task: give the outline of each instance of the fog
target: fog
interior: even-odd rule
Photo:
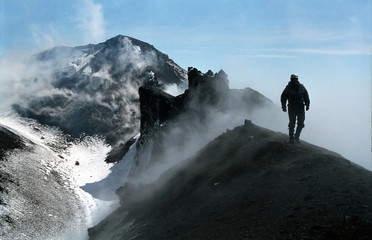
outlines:
[[[0,93],[0,111],[3,112],[9,110],[10,105],[23,99],[28,99],[29,97],[37,95],[42,90],[50,89],[52,76],[53,63],[50,62],[46,63],[36,62],[30,54],[19,54],[14,55],[12,54],[0,59],[0,80],[1,84]]]
[[[302,80],[300,75],[300,82],[304,84],[309,93],[311,103],[310,110],[306,112],[305,127],[302,131],[301,138],[309,143],[323,147],[340,154],[347,159],[369,170],[372,170],[371,149],[371,85],[366,80],[361,83],[346,81],[328,82],[324,79],[320,79],[315,82],[310,80],[310,76]],[[286,80],[272,86],[260,87],[260,92],[269,97],[280,109],[280,95],[286,84]],[[288,134],[287,125],[283,125],[280,131]],[[287,113],[283,113],[288,122]]]
[[[210,142],[223,133],[243,124],[246,119],[250,120],[255,124],[276,131],[280,131],[283,125],[287,125],[285,120],[285,116],[281,113],[280,108],[276,107],[270,100],[258,98],[261,105],[255,105],[256,96],[254,91],[247,90],[248,94],[253,99],[249,100],[245,98],[239,97],[242,91],[234,90],[228,90],[229,94],[225,99],[221,96],[221,101],[215,106],[202,104],[198,101],[192,100],[187,103],[188,111],[184,114],[182,114],[175,120],[160,122],[154,127],[160,129],[161,134],[166,137],[161,138],[161,143],[160,156],[153,157],[151,154],[154,148],[160,146],[149,140],[145,146],[137,156],[139,164],[137,172],[139,172],[135,179],[130,179],[130,181],[144,184],[156,181],[165,171],[187,159],[192,157]],[[203,91],[201,94],[206,95]],[[199,113],[202,117],[198,116]]]
[[[320,96],[314,95],[313,100],[313,105],[309,112],[307,112],[306,127],[303,135],[304,139],[314,144],[327,148],[340,154],[351,161],[367,169],[372,170],[371,155],[371,99],[363,93],[365,90],[361,91],[357,98],[346,96],[352,96],[356,93],[345,86],[345,88],[336,90],[330,98],[316,98]]]
[[[350,87],[350,84],[342,85],[338,84],[339,88],[333,88],[327,89],[326,85],[321,88],[313,89],[311,84],[304,83],[309,91],[311,103],[310,110],[306,112],[305,126],[300,137],[303,141],[334,151],[354,163],[368,170],[372,170],[371,157],[371,107],[370,88],[358,88],[358,86]],[[271,98],[275,107],[262,107],[247,111],[245,102],[234,101],[229,105],[242,110],[222,111],[216,108],[206,108],[206,123],[197,123],[180,120],[172,125],[171,129],[167,134],[166,144],[160,163],[156,164],[139,176],[136,181],[143,183],[155,181],[165,171],[184,160],[193,156],[208,143],[227,130],[243,124],[245,119],[251,120],[255,124],[276,131],[288,134],[288,113],[281,111],[280,95],[287,82],[277,89],[276,98]],[[142,156],[143,164],[148,164],[150,156],[146,153]],[[359,93],[358,98],[352,97]],[[260,93],[265,94],[265,89]],[[150,143],[150,152],[152,147]]]

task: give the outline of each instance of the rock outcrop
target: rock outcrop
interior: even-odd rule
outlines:
[[[188,84],[189,88],[181,95],[174,97],[162,91],[161,89],[152,87],[140,87],[139,91],[141,116],[141,135],[146,135],[146,132],[151,131],[158,124],[173,120],[181,115],[190,115],[192,110],[194,112],[193,116],[195,117],[194,121],[202,119],[205,111],[205,108],[225,107],[228,105],[220,106],[227,102],[229,91],[227,75],[222,70],[215,75],[211,70],[204,74],[195,68],[190,67],[188,70]],[[196,111],[199,115],[195,114]]]

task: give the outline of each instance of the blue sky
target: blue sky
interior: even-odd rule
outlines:
[[[231,87],[244,88],[248,79],[287,79],[291,72],[297,72],[301,77],[309,75],[309,79],[326,65],[337,68],[346,65],[356,70],[350,75],[362,78],[370,75],[372,30],[371,20],[372,10],[371,0],[360,1],[344,0],[333,0],[281,1],[277,0],[249,1],[234,1],[229,0],[199,1],[190,0],[186,1],[168,0],[159,1],[77,0],[51,1],[45,0],[0,0],[0,56],[5,56],[9,51],[38,50],[60,45],[74,46],[101,42],[119,34],[131,36],[150,43],[169,56],[183,67],[194,66],[204,71],[224,69],[230,75]],[[258,89],[267,85],[258,83],[251,83]]]
[[[308,89],[312,102],[311,111],[307,114],[308,130],[304,132],[304,137],[336,150],[348,148],[365,161],[364,165],[372,166],[370,162],[371,144],[371,121],[372,0],[211,0],[181,0],[132,0],[65,0],[61,1],[39,0],[0,0],[0,58],[5,58],[11,55],[38,51],[58,45],[73,46],[102,42],[119,34],[131,36],[149,43],[168,55],[183,68],[194,66],[203,71],[210,69],[215,72],[223,68],[229,76],[231,88],[251,87],[259,91],[279,105],[279,96],[289,79],[290,74],[297,73],[301,81]],[[318,136],[312,136],[309,132],[333,132],[333,136],[320,141]],[[347,126],[349,131],[342,131]]]

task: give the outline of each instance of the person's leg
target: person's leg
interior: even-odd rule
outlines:
[[[292,110],[294,109],[289,108],[288,110],[289,120],[288,128],[289,130],[289,139],[290,143],[293,143],[294,141],[294,129],[296,121],[296,112]]]
[[[304,126],[305,116],[305,112],[303,108],[302,109],[301,108],[297,114],[297,126],[295,136],[295,140],[298,142],[300,142],[299,139],[301,132],[305,125]]]

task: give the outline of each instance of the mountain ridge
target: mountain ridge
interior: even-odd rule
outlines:
[[[100,239],[104,237],[110,239],[189,239],[368,239],[372,233],[372,214],[369,210],[372,205],[372,173],[354,164],[335,153],[307,143],[293,145],[289,144],[287,135],[256,126],[247,120],[244,125],[229,130],[215,139],[193,157],[166,172],[154,183],[147,186],[132,184],[128,184],[118,190],[122,206],[93,228],[89,229],[90,239]]]

